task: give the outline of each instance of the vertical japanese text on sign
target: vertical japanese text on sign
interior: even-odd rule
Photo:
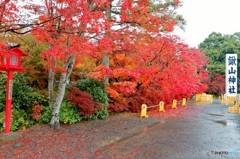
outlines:
[[[227,96],[236,96],[237,94],[237,54],[226,54],[226,92]]]

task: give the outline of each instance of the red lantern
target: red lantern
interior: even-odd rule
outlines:
[[[20,64],[22,56],[27,56],[27,54],[26,54],[18,48],[20,46],[18,45],[10,47],[9,48],[7,52],[6,50],[6,53],[2,55],[0,55],[0,70],[13,71],[22,71],[25,69],[21,67]]]
[[[19,49],[19,46],[21,45],[16,45],[8,48],[4,53],[0,55],[0,70],[7,71],[8,73],[7,85],[6,90],[6,107],[5,124],[5,128],[4,133],[9,135],[10,131],[11,118],[12,106],[12,93],[13,81],[12,83],[13,76],[13,72],[16,71],[24,71],[25,69],[20,66],[20,64],[22,56],[28,56],[24,52]]]

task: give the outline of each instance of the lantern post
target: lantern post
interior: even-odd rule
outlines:
[[[7,79],[6,94],[6,100],[5,119],[5,125],[4,134],[8,135],[10,132],[11,123],[12,109],[12,98],[13,80],[13,72],[15,71],[20,72],[26,70],[20,66],[21,57],[23,56],[27,56],[27,54],[26,54],[19,49],[19,46],[21,45],[16,45],[14,46],[8,47],[7,51],[5,51],[5,53],[1,55],[0,56],[0,70],[7,71],[8,73]]]
[[[13,80],[13,71],[8,71],[7,85],[6,90],[6,107],[5,122],[5,128],[4,132],[5,134],[9,134],[10,132],[11,115],[12,109],[12,96]]]

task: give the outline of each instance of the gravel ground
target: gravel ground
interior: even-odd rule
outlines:
[[[141,132],[143,127],[147,127],[153,125],[160,121],[154,117],[144,118],[140,118],[139,114],[127,113],[123,113],[121,114],[113,115],[109,118],[104,120],[98,120],[94,121],[82,122],[72,125],[61,125],[61,127],[58,131],[50,129],[48,125],[42,125],[36,126],[26,130],[15,132],[22,137],[17,140],[12,141],[8,142],[0,142],[0,158],[92,158],[95,156],[107,147],[119,141],[123,140]]]
[[[138,158],[137,155],[141,158],[154,158],[148,154],[146,149],[151,149],[152,147],[151,143],[155,143],[155,147],[164,152],[160,147],[171,145],[171,140],[175,143],[176,139],[166,139],[170,135],[173,129],[174,131],[172,135],[176,137],[175,133],[185,127],[180,127],[181,121],[189,122],[191,126],[196,127],[196,129],[191,132],[199,135],[197,123],[202,119],[201,113],[204,113],[204,118],[207,114],[209,116],[214,113],[210,105],[203,109],[197,107],[190,104],[187,107],[178,106],[178,109],[167,109],[165,113],[154,112],[150,112],[148,118],[139,118],[140,114],[129,113],[125,113],[113,115],[104,120],[88,121],[81,122],[73,125],[61,125],[61,127],[58,131],[50,129],[48,125],[41,125],[33,127],[29,129],[16,132],[16,134],[21,135],[20,139],[8,142],[0,142],[0,159],[5,158],[78,158],[82,159],[95,158],[106,158]],[[167,137],[162,139],[146,136],[150,133],[157,133],[154,136],[158,135],[158,128],[162,128],[162,133]],[[136,145],[136,141],[144,144],[139,148],[130,145]],[[150,140],[145,143],[145,141],[141,141],[141,137]],[[203,129],[201,134],[207,134]],[[192,144],[190,140],[186,147]],[[227,109],[223,107],[222,111],[224,112]],[[164,123],[173,123],[172,126]],[[210,121],[205,119],[204,119],[204,123]],[[191,127],[184,125],[187,129],[187,126],[191,131]],[[184,136],[183,132],[177,133]],[[214,149],[210,146],[210,150]],[[155,153],[158,157],[159,153]],[[181,137],[178,142],[181,142]],[[222,129],[221,125],[218,127]],[[182,148],[176,147],[181,150]]]

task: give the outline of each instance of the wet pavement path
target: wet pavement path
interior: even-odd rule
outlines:
[[[73,125],[62,125],[61,129],[57,131],[50,130],[47,124],[16,132],[23,137],[17,140],[5,143],[0,143],[0,159],[5,158],[76,158],[84,159],[93,158],[112,159],[110,158],[132,159],[216,159],[229,158],[240,159],[240,114],[227,113],[227,107],[218,103],[211,104],[205,103],[188,103],[187,107],[178,106],[178,109],[167,109],[165,113],[151,112],[148,118],[140,118],[139,114],[125,113],[111,116],[110,119],[85,122],[81,122]]]
[[[144,158],[142,159],[150,158],[173,159],[191,159],[220,158],[233,158],[240,159],[240,115],[229,113],[227,113],[227,107],[219,104],[196,103],[185,109],[175,110],[172,116],[170,115],[150,114],[149,116],[160,119],[158,123],[143,129],[142,132],[132,137],[115,144],[103,150],[96,158]]]

